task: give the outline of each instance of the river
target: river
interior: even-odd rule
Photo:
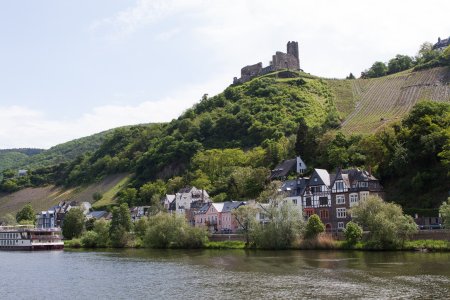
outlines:
[[[119,251],[84,251],[76,250],[37,252],[0,252],[0,299],[194,299],[299,299],[303,298],[336,299],[362,298],[367,299],[409,299],[418,298],[448,299],[450,295],[450,253],[377,252],[313,251],[278,251],[208,250],[164,250],[131,249]]]

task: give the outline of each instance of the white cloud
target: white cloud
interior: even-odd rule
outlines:
[[[175,92],[166,98],[155,101],[144,101],[137,105],[109,105],[96,107],[78,118],[71,120],[61,120],[47,115],[43,112],[20,106],[12,106],[0,107],[0,149],[33,147],[34,148],[48,148],[70,140],[89,135],[120,126],[145,123],[166,122],[178,117],[182,112],[189,108],[200,99],[203,93],[215,94],[222,90],[224,78],[197,85],[187,86]]]
[[[96,21],[90,26],[91,31],[96,32],[104,32],[109,39],[118,39],[131,34],[143,27],[150,25],[179,12],[183,12],[190,7],[195,6],[202,2],[201,0],[138,0],[135,5],[125,9],[119,12],[113,16],[104,18]]]
[[[450,7],[449,2],[445,0],[434,1],[432,5],[425,6],[419,0],[406,2],[386,0],[371,0],[367,1],[353,0],[342,1],[326,0],[309,1],[287,0],[260,1],[256,0],[220,0],[212,1],[190,0],[168,0],[164,1],[140,0],[134,5],[99,23],[110,27],[120,36],[131,34],[137,30],[163,20],[169,24],[182,15],[191,21],[186,22],[183,31],[192,36],[192,44],[201,45],[221,61],[236,64],[236,74],[241,66],[261,61],[267,65],[272,53],[277,50],[285,51],[285,43],[289,40],[299,40],[302,67],[307,71],[318,75],[330,77],[345,77],[350,71],[357,73],[368,67],[376,60],[387,60],[398,53],[415,55],[419,46],[425,40],[436,39],[439,34],[447,35],[450,30],[447,20]],[[172,37],[172,29],[155,35],[160,38]]]

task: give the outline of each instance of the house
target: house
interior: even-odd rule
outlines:
[[[245,202],[235,201],[224,202],[216,203],[210,202],[203,205],[198,211],[195,215],[195,226],[198,227],[205,228],[214,233],[223,232],[235,233],[239,229],[239,225],[236,219],[232,214],[233,210],[238,208],[240,206],[245,205]]]
[[[278,165],[272,170],[270,175],[269,178],[271,180],[285,180],[288,176],[288,175],[292,173],[302,174],[307,171],[307,167],[303,160],[302,160],[300,156],[297,156],[299,157],[293,159],[285,160]]]
[[[36,217],[36,227],[39,228],[54,228],[56,223],[56,214],[54,210],[48,210],[46,211],[41,211]]]
[[[91,211],[93,212],[89,212],[86,216],[87,219],[91,219],[93,218],[97,220],[102,219],[109,219],[111,218],[111,214],[107,211]]]
[[[378,179],[373,176],[370,171],[362,170],[355,168],[352,169],[342,170],[338,169],[336,173],[331,175],[332,180],[331,185],[331,196],[332,208],[331,218],[334,230],[343,230],[345,226],[351,219],[348,209],[362,201],[366,200],[369,195],[374,195],[384,198],[384,191]]]
[[[289,200],[296,204],[300,203],[305,219],[309,218],[312,214],[317,214],[325,225],[327,232],[333,232],[343,230],[352,217],[348,212],[351,207],[364,200],[370,195],[376,195],[382,198],[384,197],[384,191],[378,179],[373,176],[370,171],[354,168],[345,170],[339,169],[333,175],[324,169],[314,169],[310,177],[303,177],[292,180],[287,180],[283,182],[280,192],[284,192],[286,196],[285,200]]]
[[[132,207],[130,210],[130,214],[132,222],[135,222],[139,220],[144,217],[148,216],[148,211],[149,213],[150,206],[139,206],[135,207]]]
[[[302,196],[305,192],[309,178],[296,178],[298,179],[287,180],[283,182],[281,187],[280,190],[284,195],[286,200],[290,202],[295,206],[299,208],[299,210],[302,210]]]
[[[161,200],[161,202],[163,206],[166,210],[170,210],[169,209],[170,204],[174,201],[176,196],[172,194],[166,194]]]
[[[331,230],[332,226],[330,222],[330,217],[332,208],[331,204],[330,175],[326,169],[315,169],[309,179],[304,179],[307,180],[306,187],[302,196],[302,204],[305,218],[309,218],[312,214],[317,214],[325,225],[327,230]]]
[[[18,170],[18,177],[22,177],[27,176],[28,172],[28,170],[23,169],[19,169],[21,170]]]
[[[449,37],[446,39],[441,39],[439,36],[437,43],[433,45],[433,48],[434,50],[443,51],[449,46],[450,46],[450,37]]]
[[[211,201],[208,194],[205,190],[201,189],[197,189],[196,187],[187,187],[180,190],[175,195],[175,199],[169,203],[169,212],[181,214],[185,215],[189,213],[188,211],[192,202],[200,200],[206,203]]]
[[[270,222],[270,220],[269,216],[267,212],[270,204],[266,203],[258,203],[256,207],[257,208],[256,217],[256,221],[261,224],[266,224]]]
[[[74,208],[78,208],[82,210],[84,215],[88,215],[92,207],[90,203],[89,202],[85,202],[79,203],[76,201],[67,202],[65,201],[61,201],[60,203],[56,205],[49,209],[49,211],[54,211],[55,216],[54,214],[55,221],[54,226],[57,227],[62,227],[64,220],[65,215],[69,210]],[[38,219],[39,219],[41,214],[39,214]]]

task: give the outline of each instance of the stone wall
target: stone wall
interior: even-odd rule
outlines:
[[[298,70],[299,68],[299,63],[298,59],[294,56],[293,55],[277,51],[275,55],[273,55],[272,60],[272,65],[276,71],[277,70],[283,69]]]
[[[272,60],[269,66],[263,68],[262,63],[260,62],[256,64],[246,66],[241,69],[241,78],[234,77],[233,83],[236,84],[245,82],[257,76],[260,76],[274,71],[283,69],[296,70],[300,70],[300,64],[298,48],[298,42],[292,41],[287,42],[287,53],[285,53],[278,51],[272,56]]]
[[[258,63],[253,65],[249,65],[242,68],[241,71],[241,77],[248,76],[256,76],[261,73],[262,67],[262,63],[260,62]]]

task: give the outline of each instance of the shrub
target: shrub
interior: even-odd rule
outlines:
[[[269,216],[269,223],[265,224],[255,224],[254,228],[250,232],[256,247],[266,249],[287,249],[293,246],[292,245],[299,237],[303,224],[299,210],[290,203],[291,202],[285,203],[281,201],[272,200],[268,208],[263,212]]]
[[[306,225],[304,237],[307,239],[312,239],[316,238],[319,234],[325,231],[325,227],[320,218],[317,214],[312,214],[314,215],[310,216]]]
[[[149,218],[147,230],[143,241],[145,246],[152,248],[200,248],[207,242],[207,233],[204,229],[192,227],[187,223],[184,217],[176,214],[160,213]]]
[[[363,231],[361,227],[357,224],[352,221],[351,221],[349,222],[348,222],[344,231],[346,242],[348,246],[352,246],[356,245],[357,242],[361,240]]]
[[[96,232],[92,231],[88,231],[84,233],[81,239],[81,245],[86,248],[95,248],[97,245],[98,234]]]
[[[352,208],[351,212],[354,216],[354,221],[370,231],[366,245],[370,248],[379,248],[384,249],[395,248],[401,246],[409,236],[417,231],[417,227],[411,216],[403,215],[402,208],[398,205],[385,202],[377,196],[369,196],[367,200],[361,202]]]

